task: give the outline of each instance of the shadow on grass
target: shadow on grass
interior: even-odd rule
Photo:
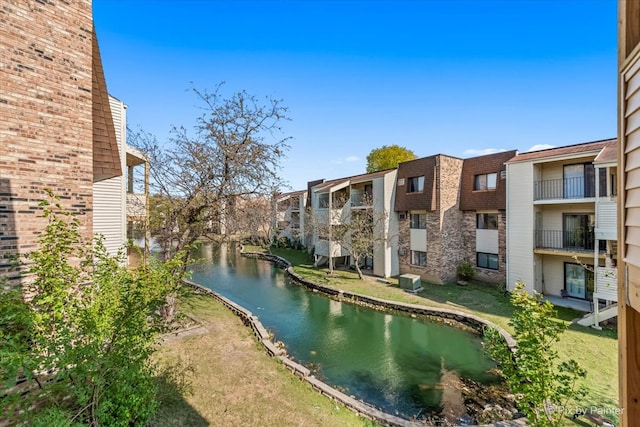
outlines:
[[[467,286],[462,286],[455,284],[446,284],[442,285],[425,283],[423,285],[424,289],[416,295],[437,302],[444,304],[449,304],[466,308],[470,310],[502,317],[509,318],[513,315],[513,309],[508,295],[496,285],[476,282],[470,282]]]
[[[159,405],[158,410],[148,425],[152,427],[180,427],[184,426],[201,427],[209,426],[211,424],[197,412],[184,398],[185,394],[189,393],[189,385],[176,378],[174,374],[164,369],[156,378],[159,390]]]
[[[580,325],[573,323],[567,328],[571,331],[579,332],[594,336],[609,338],[617,340],[617,330],[615,329],[602,327],[604,328],[601,330],[597,330],[593,328]]]

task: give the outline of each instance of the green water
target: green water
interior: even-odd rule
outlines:
[[[463,377],[486,383],[494,382],[496,378],[487,372],[495,365],[483,355],[479,337],[452,327],[399,315],[388,314],[350,304],[338,302],[306,290],[288,280],[282,271],[274,267],[268,262],[242,257],[234,251],[218,250],[210,245],[200,248],[199,256],[204,260],[194,268],[193,281],[210,288],[250,310],[259,317],[264,326],[275,334],[276,339],[285,343],[289,354],[300,363],[317,368],[316,376],[333,386],[389,413],[408,418],[439,414],[443,388],[438,386],[443,366]]]

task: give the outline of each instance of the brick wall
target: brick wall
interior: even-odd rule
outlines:
[[[463,220],[463,212],[459,209],[460,199],[460,184],[464,160],[444,155],[438,155],[430,158],[434,164],[424,162],[425,174],[434,176],[433,181],[434,191],[430,203],[431,211],[427,211],[426,216],[427,263],[426,267],[418,267],[410,265],[409,218],[399,222],[400,273],[419,274],[423,280],[433,283],[446,283],[455,281],[457,267],[465,257],[465,251],[462,226]],[[412,167],[421,163],[414,161]],[[412,169],[412,173],[416,174],[420,172]]]
[[[505,283],[506,279],[506,219],[505,210],[499,211],[498,228],[498,249],[499,263],[498,270],[494,270],[477,267],[476,244],[476,211],[464,211],[463,216],[462,226],[464,253],[465,259],[469,261],[476,269],[476,275],[473,279],[491,283]]]
[[[93,164],[92,147],[93,142],[92,105],[92,53],[93,29],[91,0],[72,0],[68,2],[58,2],[19,0],[3,0],[0,10],[0,136],[0,274],[14,277],[16,273],[8,273],[6,255],[13,253],[24,253],[34,249],[38,234],[46,224],[37,205],[44,196],[43,188],[50,188],[61,197],[63,205],[79,214],[82,235],[87,239],[91,237]]]
[[[462,235],[462,212],[459,207],[462,170],[463,166],[463,160],[445,155],[439,155],[439,166],[437,170],[436,189],[438,196],[438,203],[437,207],[440,217],[440,236],[441,256],[438,264],[440,281],[445,282],[451,282],[456,280],[458,266],[464,258],[464,251]]]

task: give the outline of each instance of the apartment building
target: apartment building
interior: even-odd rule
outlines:
[[[423,280],[435,283],[448,283],[456,280],[457,268],[464,261],[470,262],[476,270],[478,279],[493,282],[503,282],[506,274],[505,211],[506,176],[504,162],[514,155],[516,151],[511,151],[465,159],[439,154],[399,164],[394,208],[399,220],[399,272],[419,275]]]
[[[597,311],[601,299],[603,304],[617,301],[616,268],[617,258],[616,185],[617,173],[616,139],[611,139],[555,148],[516,155],[507,162],[507,285],[510,290],[519,281],[524,282],[529,291],[536,291],[545,295],[585,302],[584,308],[593,300]],[[593,317],[584,324],[592,324],[606,318],[604,313],[599,320]],[[608,312],[609,317],[615,314],[615,307]]]
[[[0,62],[5,65],[0,76],[0,136],[2,143],[0,154],[0,275],[19,282],[19,273],[10,269],[9,256],[35,250],[38,236],[47,223],[38,205],[48,187],[60,197],[64,207],[77,213],[82,237],[89,241],[93,237],[94,183],[122,175],[122,167],[92,15],[91,0],[79,0],[72,3],[25,0],[20,2],[3,2],[3,31],[0,40]]]
[[[148,171],[149,165],[146,157],[143,153],[126,143],[126,106],[121,100],[109,95],[109,103],[118,147],[120,167],[124,174],[93,183],[93,233],[103,235],[105,248],[111,255],[115,255],[122,250],[128,239],[133,239],[134,222],[141,223],[140,229],[146,229],[147,217],[148,213],[146,207],[149,188],[148,181]]]
[[[276,195],[273,200],[274,205],[273,208],[274,214],[272,228],[272,240],[280,238],[285,238],[292,242],[296,242],[302,245],[306,246],[305,239],[305,210],[307,203],[307,190],[300,190]]]
[[[313,250],[316,265],[324,265],[332,262],[336,265],[351,265],[353,262],[346,247],[333,241],[331,234],[331,229],[346,223],[355,215],[359,215],[366,211],[371,212],[373,232],[376,237],[373,247],[373,256],[361,261],[365,269],[370,269],[375,276],[390,277],[398,274],[398,254],[397,250],[398,228],[396,216],[391,214],[395,195],[396,169],[326,181],[322,180],[310,182],[308,186],[309,219],[305,226],[305,230],[309,236],[306,245]]]

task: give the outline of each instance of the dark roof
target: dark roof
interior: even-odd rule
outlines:
[[[513,163],[517,162],[548,158],[558,156],[562,156],[574,154],[587,153],[593,151],[600,151],[608,144],[617,140],[615,139],[606,139],[608,140],[603,140],[578,144],[568,146],[552,148],[543,150],[518,154],[509,160],[508,163]]]
[[[327,181],[322,181],[310,187],[317,192],[321,192],[328,191],[331,187],[350,181],[358,181],[360,182],[377,178],[385,175],[391,172],[396,169],[389,169],[385,170],[379,171],[376,172],[356,175]]]
[[[598,155],[594,160],[594,162],[603,163],[609,163],[617,161],[617,140],[613,140],[607,144]]]
[[[114,123],[109,102],[109,98],[106,85],[97,38],[94,26],[92,37],[92,112],[93,134],[93,181],[96,182],[122,175],[122,171]]]
[[[400,163],[398,167],[397,184],[404,180],[404,184],[396,186],[395,207],[395,211],[399,212],[415,210],[425,210],[430,211],[434,209],[436,204],[434,199],[435,183],[436,155]],[[424,183],[423,192],[417,193],[407,193],[408,183],[409,178],[419,177],[424,175]]]
[[[511,150],[482,156],[465,159],[463,164],[460,193],[460,210],[504,210],[506,207],[506,179],[501,177],[501,172],[506,170],[505,162],[512,158],[517,152],[517,150]],[[475,175],[497,173],[496,190],[484,190],[478,191],[474,190]]]
[[[294,191],[285,193],[276,194],[275,196],[275,200],[280,201],[293,196],[302,195],[308,190],[296,190],[298,191]]]

